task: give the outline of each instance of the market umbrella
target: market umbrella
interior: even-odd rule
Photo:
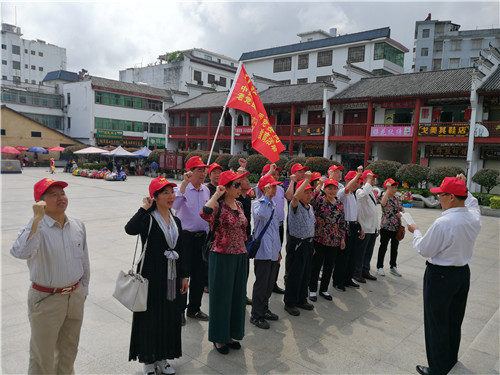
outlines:
[[[148,157],[151,152],[152,152],[148,147],[144,146],[143,148],[137,151],[136,151],[132,153],[140,157]]]
[[[22,146],[19,146],[15,147],[16,150],[21,151],[28,151],[29,149],[28,147]]]
[[[15,148],[11,146],[2,146],[1,149],[1,153],[9,154],[20,155],[21,153],[20,151]]]
[[[48,148],[47,151],[63,151],[66,149],[63,147],[58,146],[56,147]]]
[[[100,154],[108,152],[106,150],[95,147],[88,147],[74,152],[74,154]]]
[[[120,146],[118,147],[112,151],[104,153],[103,156],[123,157],[137,157],[139,156],[135,154],[128,151],[127,151]]]
[[[37,146],[33,147],[32,147],[27,151],[29,152],[38,153],[47,154],[48,152],[45,148]]]

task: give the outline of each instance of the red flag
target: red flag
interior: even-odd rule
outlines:
[[[267,114],[260,98],[250,78],[241,63],[236,74],[236,79],[233,84],[227,100],[225,106],[246,112],[251,115],[252,129],[252,147],[257,151],[266,157],[272,162],[279,161],[279,154],[285,149],[279,138],[276,134],[269,121]]]

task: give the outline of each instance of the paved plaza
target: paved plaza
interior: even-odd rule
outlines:
[[[408,233],[399,246],[398,267],[403,277],[386,276],[342,293],[330,287],[333,303],[320,298],[312,311],[303,311],[297,318],[283,311],[282,295],[272,294],[269,308],[280,316],[280,321],[272,322],[270,330],[262,330],[249,323],[249,305],[247,311],[246,337],[242,340],[243,349],[224,356],[216,352],[207,338],[208,323],[187,318],[182,337],[183,357],[170,362],[179,374],[415,374],[416,364],[427,365],[424,342],[422,288],[425,260],[411,248],[412,235]],[[139,207],[148,190],[150,177],[130,177],[124,182],[112,182],[72,176],[59,169],[55,176],[50,176],[46,168],[25,168],[22,174],[1,174],[2,289],[1,370],[2,374],[26,374],[28,365],[30,329],[27,314],[27,292],[30,285],[26,261],[13,258],[9,251],[18,231],[32,216],[33,184],[42,178],[51,177],[69,182],[66,192],[69,198],[68,214],[82,219],[86,225],[91,269],[90,294],[86,302],[84,319],[75,370],[77,374],[142,374],[142,364],[127,361],[132,314],[112,297],[118,271],[130,269],[136,238],[125,234],[123,227]],[[482,216],[482,227],[471,263],[471,286],[466,314],[462,329],[462,340],[458,362],[451,374],[499,374],[499,218]],[[410,212],[423,232],[441,214],[441,210],[409,208]],[[254,279],[251,269],[247,290],[250,298]],[[208,295],[204,295],[202,310],[208,313]],[[372,265],[373,269],[379,244],[377,240]],[[283,286],[283,266],[278,283]],[[386,253],[386,269],[389,257]]]

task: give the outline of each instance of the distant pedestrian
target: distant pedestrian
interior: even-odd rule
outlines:
[[[221,166],[217,163],[214,162],[209,166],[208,171],[208,175],[210,180],[206,185],[210,192],[210,197],[214,194],[218,185],[218,183],[219,177],[223,170],[222,166]]]

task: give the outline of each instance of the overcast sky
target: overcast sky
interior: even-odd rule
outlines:
[[[245,52],[300,42],[297,33],[320,29],[327,31],[332,27],[336,27],[340,35],[389,26],[391,30],[391,38],[405,45],[410,51],[405,58],[405,70],[409,71],[411,64],[415,21],[423,20],[432,12],[432,19],[449,20],[461,25],[461,30],[484,28],[499,28],[500,9],[498,0],[487,2],[472,1],[396,2],[356,2],[352,1],[334,2],[303,2],[181,1],[102,1],[96,2],[1,2],[2,22],[19,25],[25,39],[40,39],[67,49],[67,70],[76,72],[83,68],[87,69],[91,75],[114,79],[118,79],[120,70],[155,62],[159,55],[168,52],[193,48],[201,48],[237,59]]]

